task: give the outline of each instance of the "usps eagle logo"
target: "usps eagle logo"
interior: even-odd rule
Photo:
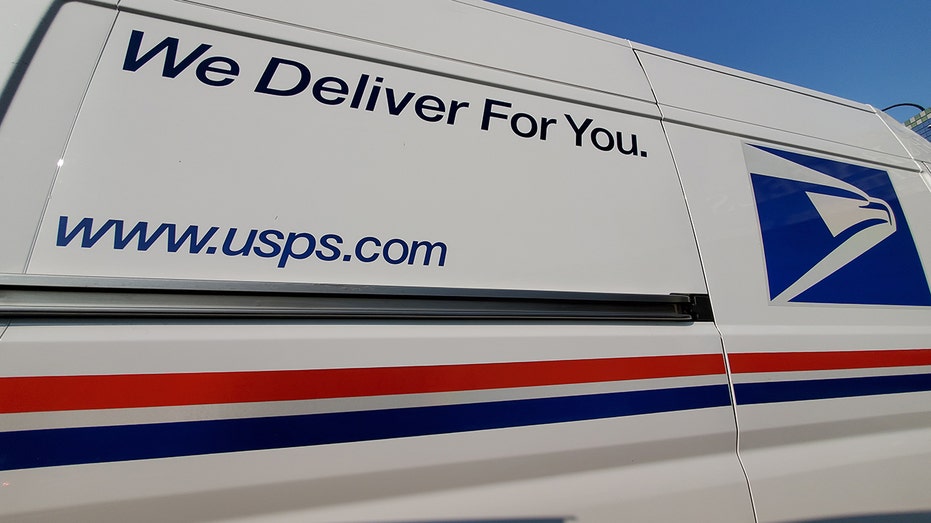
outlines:
[[[760,146],[745,144],[744,149],[760,224],[770,298],[773,303],[816,303],[927,306],[931,304],[931,293],[918,252],[888,173],[877,169]]]

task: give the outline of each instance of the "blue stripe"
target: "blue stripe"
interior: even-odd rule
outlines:
[[[0,433],[0,470],[6,470],[209,454],[353,442],[556,423],[725,406],[730,404],[727,385],[721,384],[704,386],[482,403],[256,418],[33,430]]]
[[[931,391],[931,374],[916,374],[914,375],[899,375],[828,379],[770,382],[735,384],[735,393],[737,404],[742,405],[796,401],[904,393],[924,391]]]

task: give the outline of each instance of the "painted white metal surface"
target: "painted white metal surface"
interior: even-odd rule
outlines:
[[[22,56],[42,18],[52,5],[52,1],[41,2],[33,0],[9,0],[0,5],[0,86],[6,85],[13,71],[22,60]]]
[[[0,175],[4,183],[4,190],[0,191],[0,223],[17,225],[0,227],[0,272],[11,273],[24,272],[42,213],[79,107],[100,53],[116,14],[115,10],[72,2],[62,6],[37,51],[16,92],[0,126]]]
[[[751,75],[692,60],[686,63],[667,53],[658,53],[650,48],[638,49],[637,53],[651,82],[658,104],[692,112],[789,132],[801,135],[792,142],[803,141],[809,137],[891,155],[908,156],[902,146],[876,116],[872,107],[837,100]],[[685,121],[694,120],[694,116],[685,116]]]
[[[574,517],[579,521],[608,521],[613,513],[639,517],[686,518],[699,512],[710,520],[746,521],[751,517],[746,488],[731,446],[735,436],[731,408],[725,405],[717,408],[451,434],[240,453],[5,471],[0,474],[3,516],[12,519],[31,517],[47,520],[136,517],[146,519],[300,518],[306,521],[437,520],[453,518]],[[716,331],[710,324],[668,327],[609,325],[566,326],[357,324],[353,325],[272,324],[206,325],[156,323],[129,325],[14,325],[2,338],[5,376],[95,376],[300,369],[399,367],[648,356],[721,355]],[[134,425],[196,420],[233,419],[394,407],[400,404],[441,405],[536,397],[561,397],[617,390],[638,390],[724,382],[724,374],[595,384],[586,390],[575,385],[416,395],[287,402],[4,414],[4,426],[19,430]]]
[[[278,42],[286,42],[298,47],[325,50],[338,49],[346,55],[371,61],[429,71],[434,73],[523,92],[544,94],[549,97],[630,113],[660,116],[651,93],[643,90],[648,84],[642,69],[624,55],[631,52],[627,41],[576,28],[573,32],[588,37],[596,35],[610,47],[608,72],[600,71],[594,76],[609,74],[624,77],[611,80],[626,88],[617,95],[614,89],[602,90],[599,82],[581,81],[558,81],[517,70],[483,66],[464,58],[476,44],[472,41],[448,56],[429,53],[429,49],[407,49],[392,45],[378,45],[378,39],[348,38],[337,33],[256,16],[245,16],[235,11],[210,7],[201,3],[185,2],[164,2],[160,0],[123,0],[120,7],[127,12],[186,21],[191,25],[206,27],[218,27],[230,32]],[[462,9],[478,3],[484,16],[492,15],[494,11],[504,12],[514,23],[524,18],[536,22],[543,19],[501,7],[468,0],[445,3],[448,8]],[[483,61],[493,65],[497,59],[494,52]],[[621,69],[615,63],[633,65],[634,69]],[[561,28],[572,26],[549,21]],[[577,60],[565,67],[577,68]],[[558,54],[559,61],[567,59]],[[578,37],[568,36],[574,42]],[[495,38],[484,34],[482,38]]]
[[[250,16],[367,41],[561,83],[653,102],[653,96],[627,41],[480,1],[433,2],[429,0],[408,1],[402,6],[362,0],[345,1],[323,9],[313,4],[298,5],[285,1],[252,2],[240,0],[207,0],[199,4]]]
[[[928,348],[931,335],[928,306],[834,304],[810,302],[780,303],[768,293],[767,260],[760,228],[761,221],[750,173],[763,173],[746,150],[762,153],[746,143],[785,148],[669,123],[666,128],[688,198],[716,317],[729,358],[735,384],[742,459],[749,476],[760,521],[784,521],[930,510],[926,490],[931,454],[927,445],[931,430],[927,392],[880,395],[868,395],[863,381],[883,367],[888,380],[909,380],[905,376],[925,373],[922,366],[885,367],[883,355],[849,370],[844,363],[862,352]],[[922,265],[931,259],[931,241],[927,227],[931,196],[918,173],[885,167],[906,217]],[[789,391],[831,386],[831,380],[849,380],[849,387],[832,398],[788,400]],[[864,281],[902,276],[904,259],[891,258],[881,272],[842,277]],[[752,356],[779,354],[787,371],[762,374]],[[827,147],[821,141],[796,141],[808,150]],[[804,250],[807,240],[800,233],[797,250]],[[927,287],[927,274],[911,275]],[[826,370],[793,373],[812,365]],[[783,182],[786,195],[793,191],[791,182]],[[822,149],[818,158],[837,158]],[[822,358],[812,354],[827,352],[838,354]],[[749,390],[760,392],[750,403]],[[824,389],[811,394],[830,395]],[[829,216],[822,226],[828,231]]]
[[[0,126],[0,162],[7,182],[0,204],[0,272],[28,274],[637,293],[709,293],[714,324],[324,321],[94,320],[0,322],[0,444],[13,464],[0,462],[0,520],[90,520],[388,521],[523,518],[604,522],[623,520],[754,521],[754,514],[735,440],[750,483],[759,522],[931,512],[927,494],[931,456],[931,296],[926,268],[931,261],[931,149],[871,107],[478,2],[337,3],[324,9],[284,2],[125,0],[110,33],[116,11],[80,3],[63,4]]]
[[[640,293],[702,292],[704,287],[685,206],[659,121],[499,88],[469,81],[128,14],[118,19],[77,121],[27,270],[31,274],[145,277],[565,290]],[[170,243],[197,227],[197,242],[175,252]],[[166,41],[176,48],[176,61],[167,66]]]
[[[656,294],[705,291],[692,231],[655,106],[643,102],[645,81],[627,46],[560,30],[560,36],[623,62],[583,78],[558,76],[547,59],[507,70],[507,53],[425,52],[422,44],[351,38],[183,3],[127,2],[108,40],[61,163],[28,273],[47,274],[604,291]],[[16,323],[2,338],[4,383],[14,383],[0,436],[18,463],[2,473],[1,509],[6,519],[247,519],[329,521],[545,517],[551,520],[610,521],[620,512],[636,518],[684,519],[698,513],[714,521],[748,521],[753,513],[733,444],[736,433],[717,332],[710,323],[667,325],[426,324],[353,322],[239,323],[103,321],[89,324]],[[281,398],[255,379],[294,372],[309,378],[349,372],[373,372],[375,392]],[[92,217],[104,235],[133,230],[163,231],[160,241],[180,241],[189,226],[224,227],[220,243],[157,250],[103,239],[75,228]],[[481,385],[495,364],[535,370],[539,364],[585,366],[594,377],[613,365],[621,378],[544,378],[507,372],[505,385]],[[398,373],[464,372],[473,368],[475,386],[381,378]],[[309,419],[319,423],[295,449],[278,424]],[[651,375],[622,377],[643,360],[706,362],[704,372],[681,363],[657,363]],[[408,264],[399,251],[417,241],[430,241],[436,250]],[[216,439],[184,436],[186,429],[238,426]],[[451,413],[408,418],[415,432],[405,434],[406,423],[381,419],[388,411],[404,417],[438,410]],[[526,30],[529,22],[496,15],[491,20]],[[490,11],[470,5],[454,4],[484,21]],[[221,396],[189,402],[175,392]],[[628,78],[616,93],[604,86],[620,76]],[[367,382],[336,382],[332,387],[368,387]],[[381,422],[327,422],[361,416]],[[217,379],[227,380],[216,388],[191,382]],[[461,424],[476,415],[483,431]],[[192,25],[144,16],[154,12]],[[299,89],[304,66],[311,81]],[[337,440],[313,439],[331,430]],[[244,444],[231,453],[223,441]],[[37,383],[36,395],[21,392]],[[376,250],[394,240],[394,250]]]
[[[903,125],[884,112],[878,111],[877,113],[907,150],[911,156],[917,160],[927,162],[931,161],[931,143],[913,131],[904,127]]]

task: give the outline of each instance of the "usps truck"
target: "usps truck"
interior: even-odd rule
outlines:
[[[0,521],[600,522],[643,521],[931,521],[931,146],[875,108],[474,0],[296,2],[231,0],[5,0],[0,9]]]

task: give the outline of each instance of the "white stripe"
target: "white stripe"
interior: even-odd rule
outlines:
[[[931,373],[931,366],[909,366],[905,367],[893,367],[829,370],[780,372],[744,373],[733,374],[734,384],[745,383],[815,380],[820,379],[850,378],[861,377],[903,375],[926,374]]]
[[[236,419],[390,409],[400,408],[474,403],[596,394],[642,390],[651,390],[719,384],[727,384],[723,374],[702,376],[666,378],[517,388],[493,389],[486,390],[306,400],[182,406],[18,413],[0,415],[0,426],[3,432],[41,429],[144,424],[221,419]]]

